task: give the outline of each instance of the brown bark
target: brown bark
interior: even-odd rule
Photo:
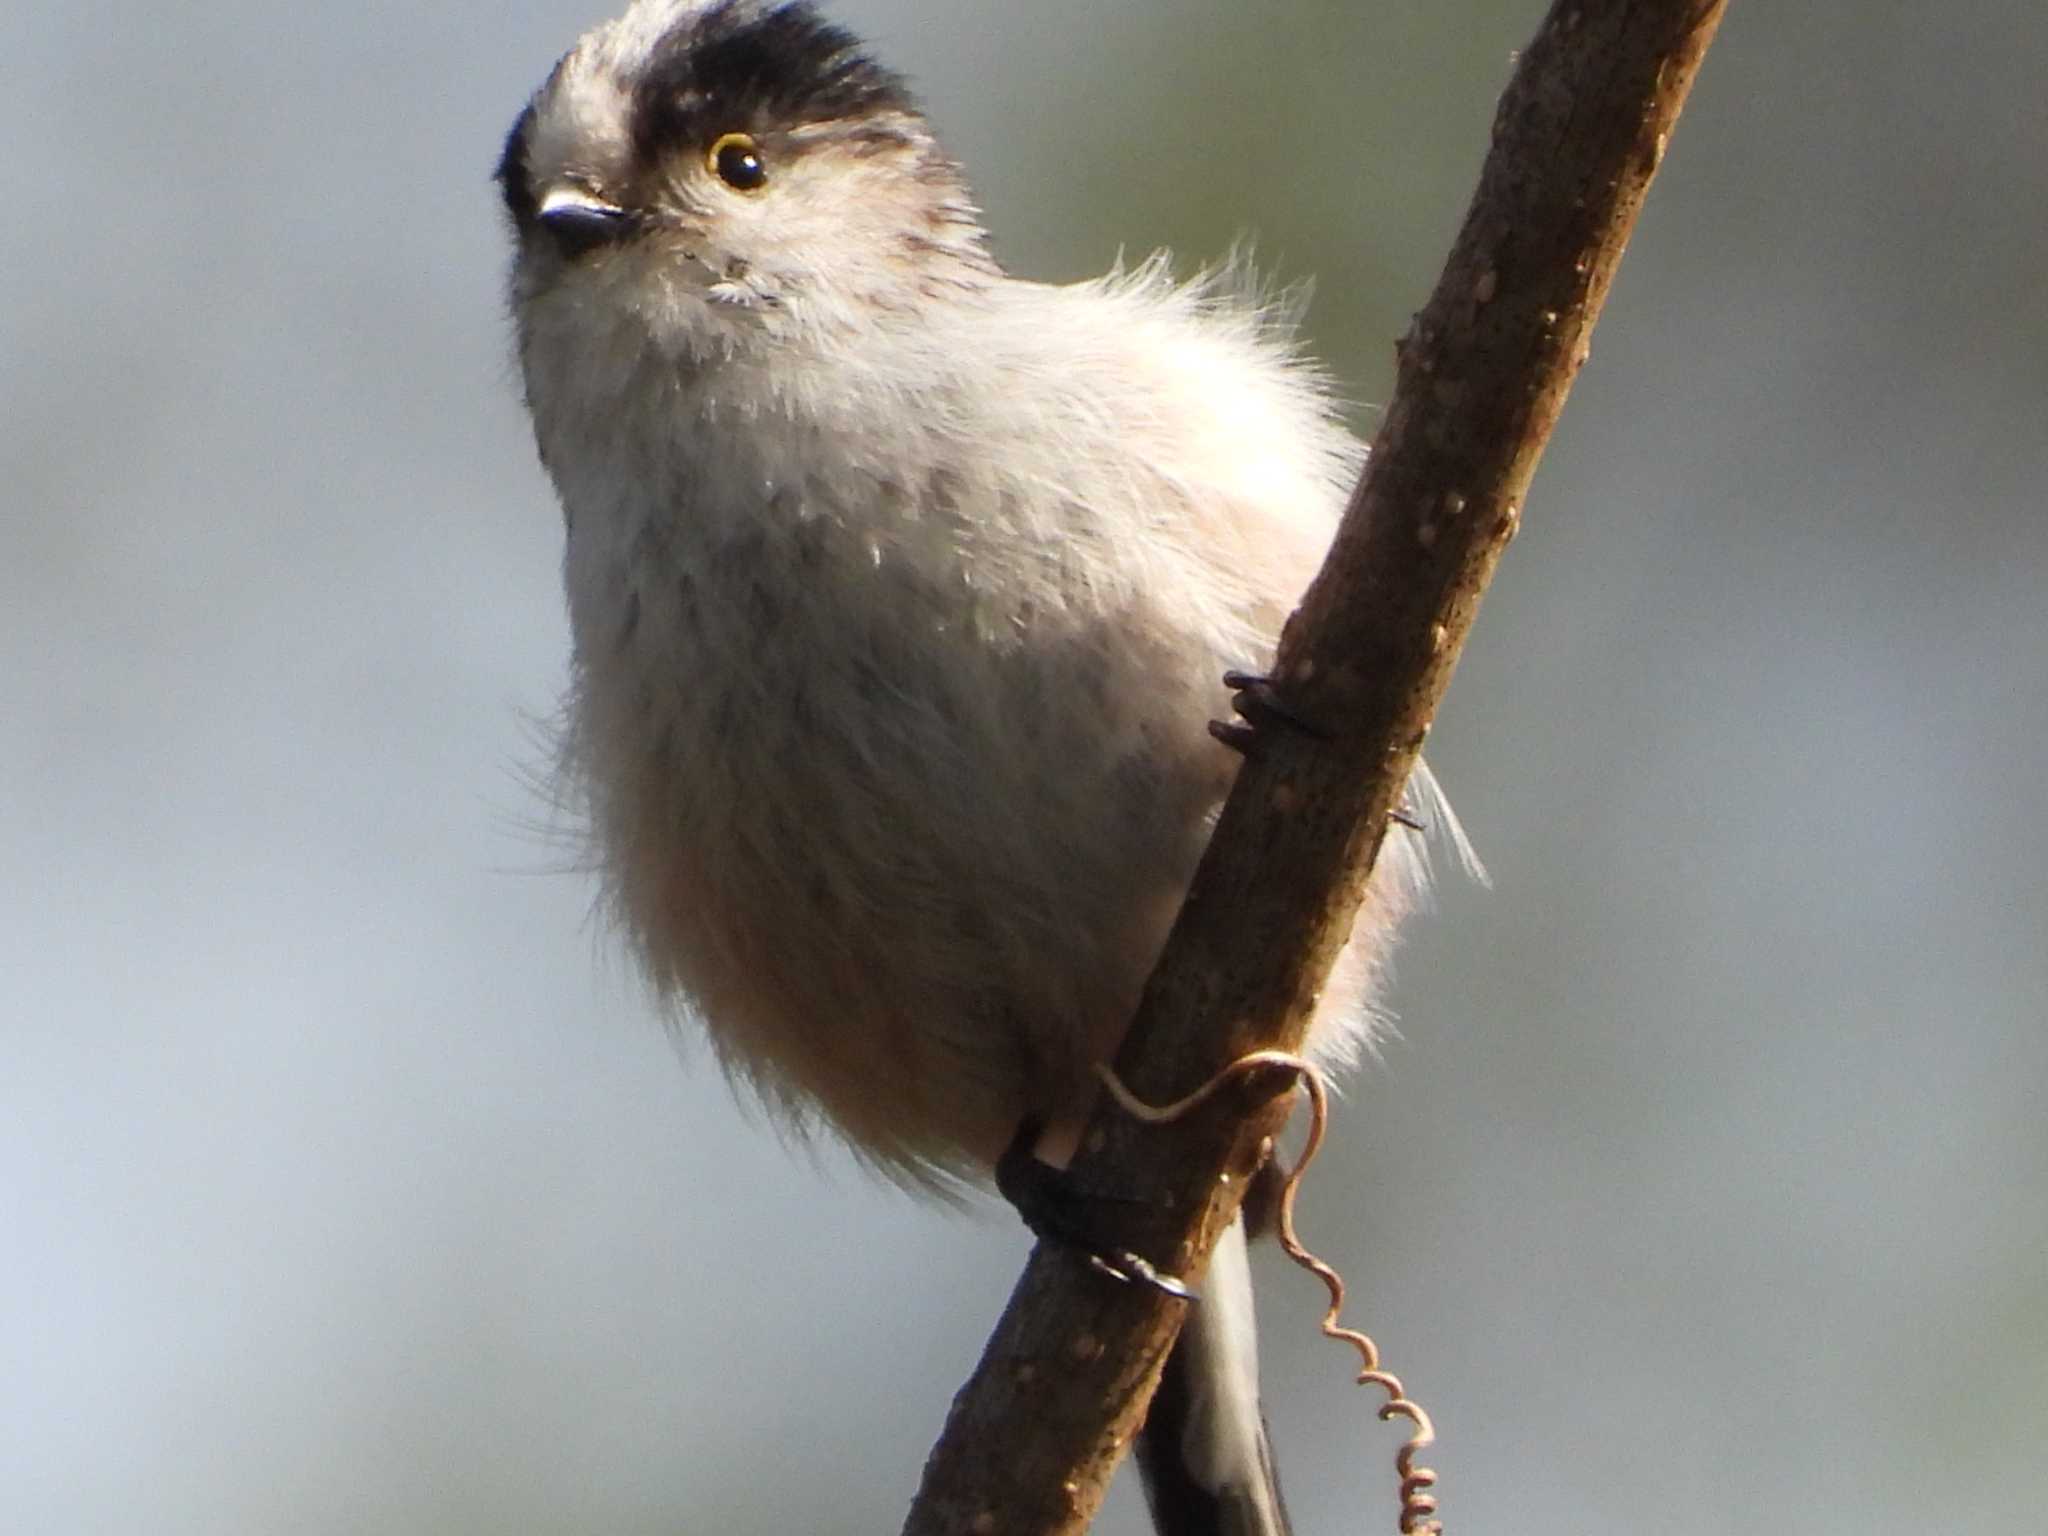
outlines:
[[[1312,1002],[1349,930],[1370,869],[1498,558],[1515,534],[1527,485],[1587,350],[1591,329],[1725,0],[1559,0],[1524,53],[1501,100],[1477,193],[1432,298],[1400,345],[1396,392],[1327,562],[1284,632],[1274,676],[1288,707],[1331,737],[1266,730],[1239,777],[1117,1064],[1126,1082],[1154,1102],[1183,1094],[1253,1048],[1298,1045]],[[1104,1278],[1071,1253],[1040,1243],[927,1465],[905,1536],[1038,1536],[1085,1531],[1142,1415],[1181,1320],[1182,1303]],[[1138,1127],[1108,1107],[1098,1114],[1075,1170],[1084,1183],[1135,1195],[1130,1245],[1174,1274],[1197,1275],[1288,1102],[1284,1075],[1258,1091],[1234,1091],[1170,1128]]]

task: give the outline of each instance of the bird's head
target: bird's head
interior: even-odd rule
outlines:
[[[523,326],[631,324],[666,352],[709,357],[771,338],[851,336],[930,301],[973,290],[998,275],[957,167],[941,150],[903,82],[809,4],[758,0],[637,0],[622,17],[589,33],[556,67],[511,130],[497,174],[514,233],[513,301]]]

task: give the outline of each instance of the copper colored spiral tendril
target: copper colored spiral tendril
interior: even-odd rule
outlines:
[[[1300,1155],[1285,1174],[1278,1209],[1276,1236],[1290,1260],[1322,1281],[1331,1299],[1319,1327],[1325,1337],[1352,1345],[1363,1363],[1355,1382],[1379,1387],[1387,1396],[1377,1415],[1383,1422],[1405,1417],[1415,1429],[1396,1455],[1396,1467],[1401,1477],[1400,1531],[1406,1536],[1443,1536],[1433,1489],[1438,1480],[1435,1470],[1415,1464],[1418,1454],[1435,1442],[1434,1426],[1426,1410],[1408,1398],[1399,1379],[1381,1368],[1377,1346],[1367,1334],[1339,1324],[1346,1292],[1340,1274],[1301,1243],[1294,1227],[1293,1206],[1300,1183],[1322,1144],[1328,1121],[1327,1090],[1321,1069],[1303,1057],[1279,1050],[1261,1050],[1243,1055],[1194,1092],[1166,1106],[1151,1106],[1136,1098],[1107,1065],[1098,1065],[1095,1072],[1122,1109],[1143,1123],[1160,1124],[1176,1120],[1209,1099],[1226,1084],[1262,1067],[1290,1070],[1307,1089],[1311,1112],[1307,1135]]]

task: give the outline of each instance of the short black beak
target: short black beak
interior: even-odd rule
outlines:
[[[616,243],[631,232],[633,220],[626,210],[579,187],[565,186],[553,189],[542,199],[538,214],[539,221],[554,238],[565,256],[573,258],[599,246]]]

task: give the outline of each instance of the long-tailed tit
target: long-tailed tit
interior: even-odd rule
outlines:
[[[911,1183],[982,1177],[1027,1122],[1053,1147],[1084,1118],[1186,887],[1237,760],[1206,728],[1226,708],[1225,669],[1259,667],[1321,557],[1362,456],[1279,311],[1234,270],[1179,286],[1159,261],[1071,287],[1009,277],[990,253],[967,186],[899,78],[805,2],[640,0],[565,56],[514,126],[498,173],[516,244],[510,293],[528,405],[567,523],[565,574],[574,649],[562,768],[586,814],[609,903],[660,991],[701,1022],[733,1075],[800,1126],[822,1126]],[[1258,1405],[1242,1231],[1220,1245],[1147,1433],[1154,1512],[1178,1532],[1284,1530]],[[1310,1049],[1327,1061],[1352,1059],[1372,1032],[1371,996],[1394,930],[1427,882],[1421,839],[1400,828],[1388,840],[1345,960],[1314,1021]],[[1410,794],[1458,841],[1426,769]]]

